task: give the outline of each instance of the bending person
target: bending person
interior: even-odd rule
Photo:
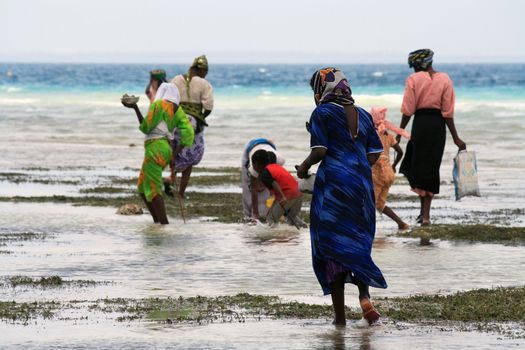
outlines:
[[[263,150],[268,152],[269,159],[270,163],[275,163],[284,166],[285,160],[277,151],[277,149],[273,142],[264,138],[258,138],[248,142],[244,148],[241,163],[241,177],[243,204],[243,211],[245,220],[253,219],[257,220],[261,217],[266,217],[268,212],[267,200],[270,196],[270,192],[262,183],[257,172],[251,163],[252,156],[259,150]]]
[[[334,325],[346,325],[344,291],[345,283],[352,283],[358,286],[360,303],[364,318],[371,324],[381,317],[370,301],[369,287],[386,288],[387,284],[380,270],[371,259],[371,251],[375,233],[375,211],[371,167],[377,160],[383,149],[371,117],[364,109],[355,106],[350,87],[342,71],[331,67],[317,71],[313,76],[310,83],[317,106],[313,112],[307,127],[311,135],[311,152],[299,167],[297,173],[300,178],[307,178],[309,167],[321,162],[316,174],[310,213],[310,227],[313,267],[324,294],[331,294],[335,315]]]
[[[137,105],[123,103],[126,107],[134,109],[140,124],[139,128],[145,135],[145,154],[138,181],[138,191],[149,210],[155,223],[169,224],[164,201],[162,195],[162,170],[173,161],[173,156],[185,146],[193,145],[194,131],[184,111],[178,106],[179,100],[179,94],[176,86],[165,82],[165,72],[161,70],[151,71],[150,85],[150,96],[155,96],[155,101],[151,103],[146,117],[144,118]],[[181,143],[176,151],[172,152],[170,141],[174,128],[179,128],[181,135]]]
[[[430,225],[430,211],[432,199],[440,190],[440,168],[446,140],[446,125],[460,151],[466,149],[466,145],[459,137],[454,122],[454,112],[455,94],[451,79],[446,73],[435,71],[432,66],[434,52],[429,49],[422,49],[410,53],[408,59],[408,65],[416,71],[407,78],[404,96],[401,111],[403,115],[401,121],[400,128],[405,129],[412,115],[415,116],[411,131],[411,138],[407,145],[405,155],[399,171],[406,176],[412,189],[420,198],[421,210],[417,221],[424,225]],[[397,136],[398,143],[401,136]]]

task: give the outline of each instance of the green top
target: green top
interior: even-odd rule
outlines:
[[[163,120],[170,134],[173,132],[174,128],[178,128],[180,130],[182,147],[183,146],[187,147],[192,145],[194,140],[194,130],[187,116],[182,108],[177,108],[177,110],[174,114],[174,104],[165,100],[160,100],[154,102],[151,104],[147,115],[142,122],[139,128],[144,134],[150,134]]]

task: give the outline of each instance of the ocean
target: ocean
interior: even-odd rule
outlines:
[[[1,143],[4,153],[0,165],[5,168],[39,166],[136,166],[140,159],[140,147],[131,151],[127,146],[131,143],[140,144],[141,138],[134,114],[120,105],[119,98],[124,93],[141,96],[140,106],[144,112],[147,107],[143,91],[147,83],[149,70],[160,67],[166,69],[169,77],[186,72],[183,65],[77,64],[0,64],[0,123],[3,133]],[[243,145],[252,137],[267,137],[273,140],[289,160],[289,165],[300,160],[308,150],[308,137],[304,125],[314,107],[309,81],[312,73],[320,65],[212,65],[207,78],[214,87],[215,107],[209,121],[210,126],[206,131],[207,149],[202,166],[230,166],[238,164]],[[521,134],[525,129],[525,64],[463,65],[439,65],[435,68],[448,73],[454,82],[457,94],[456,121],[460,135],[471,149],[479,152],[480,166],[521,167],[525,166]],[[387,117],[398,124],[405,79],[411,72],[406,65],[341,65],[351,84],[357,104],[367,109],[376,106],[388,106]],[[448,159],[454,150],[449,138],[447,149]],[[96,163],[90,156],[92,150],[98,150]],[[34,153],[33,148],[46,155],[43,160]]]

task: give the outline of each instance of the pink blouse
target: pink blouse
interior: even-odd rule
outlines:
[[[454,112],[455,94],[451,79],[446,73],[437,72],[431,77],[428,72],[421,71],[410,75],[406,81],[405,91],[401,109],[401,111],[404,115],[411,116],[419,109],[426,108],[440,109],[444,118],[453,118]]]

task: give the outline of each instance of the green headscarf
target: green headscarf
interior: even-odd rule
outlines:
[[[151,71],[150,72],[151,79],[152,78],[157,80],[166,81],[166,71],[162,69],[156,69]]]

